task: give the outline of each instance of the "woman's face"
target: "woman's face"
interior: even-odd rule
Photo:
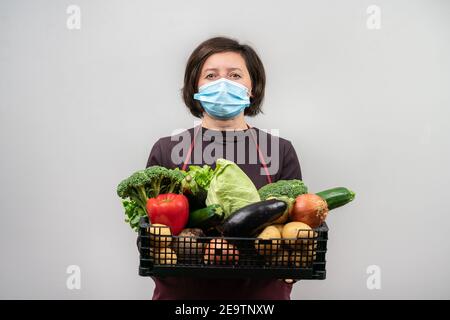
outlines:
[[[221,78],[225,78],[239,83],[247,87],[251,96],[252,85],[249,72],[248,72],[244,58],[239,53],[233,52],[222,52],[220,53],[216,53],[210,56],[205,62],[202,68],[198,83],[198,87]]]

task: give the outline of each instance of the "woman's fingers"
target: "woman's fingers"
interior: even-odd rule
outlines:
[[[297,280],[291,279],[278,279],[282,281],[283,281],[288,284],[292,284],[296,282],[297,282]]]

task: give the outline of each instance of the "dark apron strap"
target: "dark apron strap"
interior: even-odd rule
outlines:
[[[259,158],[265,171],[268,183],[272,183],[271,175],[270,174],[263,155],[261,151],[257,142],[257,138],[256,138],[255,134],[249,125],[247,123],[247,127],[249,128],[252,138],[254,142],[255,143]]]
[[[188,164],[188,163],[190,160],[193,149],[195,144],[196,138],[198,134],[202,127],[201,124],[194,129],[194,136],[192,140],[186,157],[183,164],[182,169],[184,171],[186,171]]]

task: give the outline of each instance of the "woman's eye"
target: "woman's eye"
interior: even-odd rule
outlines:
[[[235,79],[239,79],[242,77],[238,74],[232,74],[231,77]]]
[[[214,75],[213,74],[209,74],[205,77],[208,79],[210,79],[214,78]]]

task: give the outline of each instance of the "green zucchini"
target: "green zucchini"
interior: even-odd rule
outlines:
[[[335,187],[337,188],[328,189],[317,193],[315,194],[319,196],[326,201],[328,206],[328,210],[331,210],[342,206],[352,201],[355,197],[355,193],[352,191],[344,187]]]
[[[208,229],[213,227],[221,223],[224,218],[224,212],[222,207],[218,204],[214,204],[194,211],[190,213],[188,222],[187,227],[190,228],[195,228]]]

